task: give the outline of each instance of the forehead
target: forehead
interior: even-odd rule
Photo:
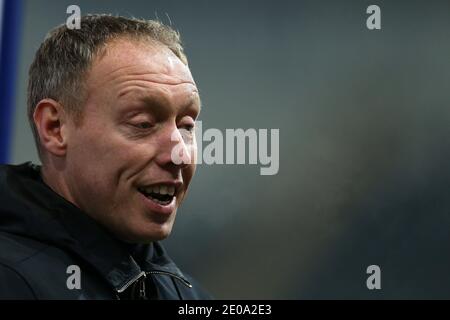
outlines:
[[[93,84],[97,86],[110,81],[128,76],[143,76],[146,80],[164,84],[178,84],[189,83],[195,86],[195,83],[188,67],[167,47],[159,43],[147,41],[141,41],[129,39],[119,39],[111,42],[107,44],[104,51],[94,58],[88,78],[88,83]]]

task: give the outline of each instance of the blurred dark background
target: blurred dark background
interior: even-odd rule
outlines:
[[[186,201],[179,211],[173,234],[164,242],[170,254],[182,270],[193,275],[217,298],[244,299],[373,299],[450,298],[450,27],[450,2],[444,1],[179,1],[75,1],[23,0],[21,31],[9,161],[15,163],[38,159],[26,118],[26,93],[27,71],[35,51],[49,30],[67,20],[66,8],[74,3],[80,6],[82,14],[109,13],[151,19],[158,18],[180,30],[193,74],[201,91],[203,106],[201,117],[203,128],[280,128],[280,170],[276,176],[261,176],[256,165],[200,165]],[[368,30],[366,8],[374,3],[381,8],[381,30]],[[373,263],[381,268],[381,290],[368,290],[366,268]]]

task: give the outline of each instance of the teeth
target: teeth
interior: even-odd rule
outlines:
[[[153,201],[161,205],[166,205],[170,203],[170,201],[166,201],[164,202],[157,199],[152,198],[152,202]]]
[[[144,187],[144,191],[149,194],[150,193],[160,193],[160,187],[158,186],[153,186],[145,188]]]
[[[157,193],[161,194],[166,195],[166,194],[172,196],[175,194],[175,187],[171,185],[156,185],[154,186],[148,187],[142,189],[148,194],[153,193]]]

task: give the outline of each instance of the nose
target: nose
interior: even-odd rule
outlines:
[[[190,165],[194,161],[193,156],[192,150],[193,144],[184,137],[183,130],[185,129],[180,129],[175,125],[171,126],[167,126],[161,133],[158,153],[156,157],[157,163],[162,167],[169,167],[178,169],[182,169]]]

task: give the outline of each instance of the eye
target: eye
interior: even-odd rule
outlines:
[[[140,129],[148,129],[152,128],[152,124],[149,122],[141,122],[134,125],[134,126]]]
[[[178,127],[181,129],[185,130],[190,133],[193,133],[195,129],[195,120],[190,117],[185,117],[179,122]]]

